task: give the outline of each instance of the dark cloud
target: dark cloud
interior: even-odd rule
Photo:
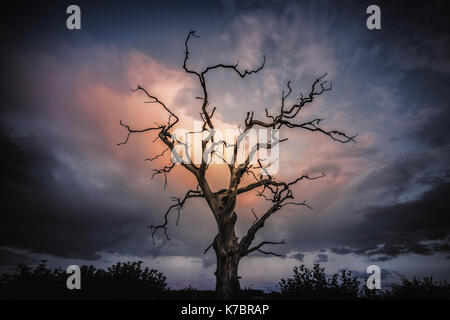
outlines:
[[[392,160],[385,162],[384,166],[371,172],[358,187],[355,191],[359,194],[366,193],[376,194],[379,199],[386,202],[393,201],[398,201],[400,197],[412,189],[414,184],[425,177],[435,177],[435,174],[431,175],[427,175],[426,170],[434,169],[436,163],[442,162],[442,158],[439,160],[439,154],[427,153],[427,151],[422,151],[424,152],[402,155]]]
[[[55,163],[54,159],[48,154],[37,149],[32,139],[21,137],[14,138],[7,136],[4,132],[0,132],[0,142],[1,148],[6,156],[0,158],[0,166],[7,169],[0,172],[2,190],[6,190],[11,193],[11,188],[23,187],[27,186],[30,188],[39,186],[40,182],[51,180],[51,171],[49,170]]]
[[[418,126],[414,132],[416,138],[420,144],[428,145],[434,147],[441,147],[448,146],[450,142],[450,136],[448,133],[449,129],[450,117],[450,108],[444,107],[439,109],[436,113],[428,118],[422,125]],[[443,149],[443,152],[447,152],[447,158],[448,156],[448,150]]]
[[[339,210],[354,212],[343,222],[335,223],[318,212],[316,220],[309,220],[305,232],[298,232],[295,223],[290,223],[292,239],[288,244],[297,250],[321,250],[316,262],[327,262],[326,247],[336,254],[368,255],[372,261],[385,261],[401,255],[418,254],[425,256],[449,252],[449,218],[446,211],[449,206],[449,124],[448,91],[449,55],[448,26],[450,20],[444,16],[449,3],[445,1],[414,5],[409,2],[379,1],[382,11],[382,30],[372,33],[365,28],[365,9],[370,1],[343,1],[336,4],[317,2],[280,2],[226,1],[224,6],[219,4],[155,4],[130,1],[115,4],[98,2],[92,4],[82,1],[80,5],[86,14],[86,29],[69,35],[64,27],[64,5],[33,5],[33,10],[23,13],[22,3],[6,14],[4,21],[11,27],[0,30],[12,49],[3,53],[2,66],[2,116],[15,114],[9,120],[12,127],[26,126],[51,100],[65,106],[68,102],[67,91],[75,84],[57,79],[62,88],[49,86],[37,93],[39,78],[24,65],[11,65],[16,53],[42,52],[58,62],[77,65],[83,59],[89,60],[83,66],[90,69],[89,56],[70,58],[55,48],[55,44],[67,41],[91,51],[92,45],[85,37],[139,50],[168,65],[172,63],[178,65],[182,56],[185,31],[196,27],[203,36],[192,49],[210,46],[205,40],[210,37],[217,41],[223,26],[207,35],[225,5],[237,35],[248,35],[241,25],[272,35],[262,39],[261,51],[267,52],[267,67],[262,75],[276,74],[277,80],[297,77],[302,87],[298,72],[315,73],[326,61],[336,59],[330,66],[336,65],[336,90],[330,101],[354,104],[349,113],[358,114],[374,122],[372,130],[375,137],[386,135],[395,146],[391,150],[377,140],[373,145],[342,150],[310,170],[325,170],[330,176],[345,177],[351,165],[368,175],[361,181],[353,182],[358,186],[338,200],[345,202]],[[130,192],[120,178],[110,180],[104,189],[79,184],[75,173],[70,171],[58,156],[58,149],[72,149],[59,138],[41,131],[52,129],[51,119],[44,119],[42,127],[37,127],[35,135],[17,133],[7,129],[0,133],[0,146],[2,150],[0,181],[4,201],[0,218],[0,247],[21,248],[31,252],[67,258],[98,259],[100,251],[136,255],[199,255],[213,237],[216,230],[213,222],[202,230],[202,237],[198,236],[198,225],[206,222],[191,215],[179,229],[183,236],[155,247],[148,243],[149,230],[145,227],[153,222],[142,213],[155,214],[158,223],[165,208],[159,197],[144,199]],[[399,99],[400,106],[389,106],[392,110],[377,108],[377,101],[353,102],[349,91],[354,91],[356,96],[362,96],[381,83],[386,86],[386,92]],[[297,68],[305,59],[300,50],[318,44],[318,34],[325,44],[310,53],[313,57],[325,49],[333,52],[323,60],[317,56],[317,68]],[[105,84],[119,92],[129,90],[125,78],[115,77],[115,72],[126,74],[126,68],[114,69],[109,64],[102,75]],[[30,261],[28,255],[5,249],[0,249],[0,264],[7,265]],[[365,160],[374,165],[367,171],[356,163],[337,165],[333,158],[345,156]],[[186,89],[179,92],[174,102],[183,105],[196,94],[195,90]],[[388,120],[397,116],[400,120],[392,127],[377,127],[376,119]],[[251,89],[232,78],[237,87],[252,94],[260,89],[260,82],[253,82],[256,87]],[[409,123],[402,123],[404,114],[416,114],[406,135],[402,131]],[[204,267],[212,266],[216,260],[211,252],[202,259]],[[75,164],[82,166],[81,155],[75,150],[68,155]],[[258,40],[259,32],[242,37],[242,41]],[[358,202],[371,204],[366,208],[354,210],[352,205]],[[432,114],[422,117],[420,112],[429,106],[434,110]],[[305,254],[297,253],[294,258],[303,262]],[[242,42],[231,40],[229,45],[239,47]],[[145,27],[135,25],[136,21],[146,21]],[[219,86],[228,91],[228,86],[219,81]],[[171,43],[163,47],[154,43]],[[182,8],[174,13],[172,6]],[[180,32],[164,32],[174,28]],[[223,46],[208,49],[222,50]],[[123,15],[125,7],[130,14]]]
[[[450,252],[450,246],[448,242],[441,243],[418,243],[410,242],[412,243],[400,244],[395,244],[389,243],[385,244],[381,244],[377,246],[354,249],[346,247],[334,248],[331,249],[332,252],[339,255],[344,255],[352,253],[359,255],[368,255],[372,261],[386,261],[391,259],[400,255],[413,254],[417,254],[427,256],[437,253],[445,253]],[[444,240],[448,241],[448,238]]]
[[[0,267],[16,267],[17,265],[25,263],[26,264],[31,264],[35,262],[37,261],[33,258],[29,257],[29,255],[20,253],[14,252],[11,250],[4,248],[0,248]]]
[[[430,255],[434,253],[443,253],[450,252],[450,218],[447,213],[450,201],[447,195],[450,194],[450,183],[442,182],[432,187],[417,199],[391,205],[367,208],[363,211],[364,220],[360,223],[351,227],[346,231],[353,236],[347,247],[336,247],[330,250],[337,254],[347,254],[351,253],[368,255],[377,261],[384,261],[403,254],[411,254]]]
[[[80,187],[67,170],[61,172],[61,165],[49,150],[38,144],[39,140],[32,137],[13,138],[2,133],[0,135],[1,149],[9,156],[1,158],[1,165],[9,170],[2,170],[0,183],[4,198],[0,220],[0,246],[20,248],[29,250],[33,252],[82,259],[99,259],[97,252],[114,247],[131,240],[135,237],[145,237],[147,222],[137,213],[145,207],[122,205],[108,201],[113,197],[120,197],[120,193],[111,195],[91,192]]]
[[[447,156],[441,154],[440,150],[433,148],[410,154],[405,154],[385,162],[384,166],[372,171],[350,189],[344,191],[352,196],[355,207],[347,217],[341,221],[326,224],[305,229],[299,233],[296,229],[292,235],[290,243],[295,250],[309,251],[327,248],[333,253],[341,255],[354,254],[368,256],[372,260],[385,261],[401,255],[416,254],[428,256],[438,253],[445,254],[448,250],[448,243],[450,235],[450,224],[449,217],[446,213],[450,204],[447,195],[449,191],[449,178]],[[333,216],[340,214],[332,211]],[[368,201],[372,205],[365,205]],[[343,210],[349,210],[347,206]]]
[[[301,262],[303,262],[305,256],[306,255],[301,253],[297,253],[295,254],[291,257]]]
[[[315,263],[321,263],[328,262],[328,256],[325,254],[318,254],[317,256],[317,260],[316,258]]]
[[[352,253],[355,251],[349,248],[345,248],[343,247],[341,248],[331,248],[331,252],[336,253],[334,254],[345,255],[351,253]]]

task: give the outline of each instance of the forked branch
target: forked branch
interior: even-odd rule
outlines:
[[[274,113],[265,108],[265,120],[257,119],[253,111],[248,112],[244,120],[244,128],[232,145],[222,140],[216,141],[214,137],[214,123],[213,118],[217,107],[210,107],[206,75],[210,72],[221,69],[231,70],[241,78],[260,72],[264,68],[266,60],[263,54],[261,64],[253,70],[241,70],[238,63],[232,64],[221,63],[207,67],[199,71],[191,69],[188,64],[190,58],[189,43],[191,39],[200,37],[191,29],[185,40],[185,53],[182,67],[186,73],[194,75],[198,79],[203,93],[195,98],[201,101],[200,117],[203,123],[200,134],[207,133],[207,137],[202,140],[202,163],[197,166],[190,161],[186,162],[173,152],[176,146],[182,145],[189,159],[189,148],[187,136],[184,142],[173,136],[171,131],[179,121],[178,116],[160,99],[139,85],[132,92],[140,91],[150,100],[145,103],[155,104],[163,108],[168,114],[167,122],[143,129],[135,129],[120,121],[120,125],[127,130],[127,137],[117,145],[123,145],[128,142],[132,134],[156,131],[158,136],[155,140],[161,140],[165,146],[164,150],[158,154],[145,160],[152,161],[162,158],[169,149],[173,157],[186,169],[196,177],[198,184],[196,189],[190,190],[182,198],[172,197],[173,203],[164,214],[164,220],[162,224],[155,226],[151,225],[153,242],[155,233],[161,228],[168,240],[167,230],[168,217],[171,212],[177,212],[177,224],[183,207],[186,201],[191,198],[204,198],[210,206],[217,221],[234,221],[226,218],[233,217],[237,196],[252,191],[256,191],[256,195],[268,201],[271,205],[264,214],[258,217],[252,209],[255,220],[239,243],[239,252],[242,257],[256,251],[268,255],[280,256],[274,252],[262,250],[263,245],[283,244],[284,240],[280,242],[264,241],[254,247],[250,247],[258,230],[262,228],[267,219],[282,208],[289,205],[302,206],[312,209],[306,202],[295,202],[292,187],[302,180],[313,180],[325,177],[324,173],[317,176],[311,176],[306,173],[289,182],[279,181],[269,173],[267,169],[272,163],[263,165],[259,158],[257,167],[250,163],[254,155],[261,149],[269,149],[288,139],[281,139],[270,137],[271,141],[250,146],[250,153],[242,164],[236,165],[236,159],[241,143],[252,128],[287,129],[299,128],[312,132],[318,132],[340,143],[355,142],[356,135],[348,135],[341,131],[333,129],[326,129],[321,126],[323,119],[317,118],[309,121],[299,120],[301,111],[317,97],[328,91],[332,90],[332,84],[325,80],[327,73],[315,79],[308,93],[304,95],[300,92],[296,99],[290,98],[293,91],[291,81],[287,82],[286,89],[282,91],[280,104]],[[206,172],[214,155],[220,157],[219,148],[232,148],[233,160],[230,164],[222,158],[229,168],[230,172],[230,180],[228,188],[213,192],[210,187],[206,178]],[[167,174],[171,172],[176,162],[171,158],[169,164],[159,169],[154,169],[154,175],[164,174],[164,188],[167,184]],[[244,173],[254,178],[254,182],[240,186]],[[266,173],[258,176],[252,171],[259,168]],[[205,153],[211,157],[204,157]],[[204,251],[207,252],[211,245]]]

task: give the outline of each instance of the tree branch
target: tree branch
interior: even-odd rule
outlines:
[[[247,250],[244,255],[247,255],[251,253],[252,252],[257,251],[267,255],[273,255],[277,256],[282,257],[282,255],[274,253],[275,252],[269,252],[261,250],[261,247],[265,245],[276,245],[285,244],[285,240],[283,239],[282,241],[276,242],[268,241],[264,241],[257,245]]]
[[[209,132],[208,136],[202,140],[202,162],[198,167],[191,162],[185,163],[175,151],[175,146],[182,145],[190,161],[187,135],[185,143],[170,133],[172,129],[180,120],[165,103],[139,85],[132,92],[141,91],[151,100],[145,103],[156,104],[163,108],[169,115],[166,123],[143,129],[134,129],[120,121],[120,125],[127,129],[127,137],[117,145],[123,145],[128,142],[132,134],[153,131],[157,131],[158,135],[155,141],[159,139],[167,146],[162,152],[145,160],[152,161],[164,156],[167,150],[171,150],[173,157],[186,169],[196,177],[198,184],[196,190],[189,190],[183,198],[172,197],[173,204],[165,211],[163,223],[157,226],[151,225],[153,243],[155,233],[160,229],[164,230],[165,237],[169,240],[167,233],[168,216],[171,212],[176,211],[178,224],[180,213],[187,199],[198,197],[204,198],[210,207],[219,225],[219,231],[222,226],[221,222],[235,224],[236,220],[235,208],[237,195],[256,190],[258,195],[271,203],[269,209],[260,217],[252,210],[255,220],[239,243],[239,255],[244,256],[255,251],[268,255],[281,256],[273,252],[260,249],[265,245],[285,243],[265,241],[256,246],[249,248],[257,232],[263,227],[266,220],[283,207],[289,205],[303,206],[312,209],[306,202],[295,202],[292,187],[302,180],[314,180],[325,176],[325,174],[311,177],[307,173],[302,175],[290,182],[278,181],[268,173],[267,169],[271,164],[264,166],[258,158],[259,167],[249,164],[253,157],[260,148],[270,149],[286,139],[276,139],[267,143],[258,143],[250,147],[250,152],[244,163],[239,165],[235,164],[241,142],[252,128],[257,127],[270,129],[293,128],[299,128],[312,132],[318,132],[329,137],[334,141],[342,143],[355,142],[355,137],[338,130],[329,130],[321,127],[322,119],[317,118],[310,121],[303,122],[295,120],[306,105],[313,102],[316,97],[332,89],[332,84],[325,81],[326,73],[313,81],[310,91],[304,96],[301,92],[293,104],[291,100],[292,90],[291,81],[287,82],[286,89],[282,91],[280,105],[274,113],[265,108],[265,120],[255,119],[253,111],[248,112],[244,120],[244,130],[237,136],[235,144],[229,145],[224,141],[215,141],[213,117],[217,108],[210,108],[206,78],[208,72],[220,69],[228,69],[234,72],[241,78],[257,73],[263,69],[266,61],[264,54],[261,65],[252,70],[240,70],[238,64],[218,64],[207,67],[201,71],[195,71],[188,66],[190,56],[189,47],[189,41],[193,38],[199,38],[195,31],[191,29],[185,40],[185,54],[182,68],[188,73],[197,76],[203,93],[195,98],[202,101],[200,117],[203,122],[201,133]],[[233,147],[233,163],[228,163],[222,158],[228,165],[230,172],[230,179],[228,188],[213,193],[206,178],[206,172],[210,164],[209,157],[217,156],[221,157],[215,148],[221,145],[225,147]],[[171,163],[159,169],[155,169],[152,177],[158,174],[164,174],[165,180],[164,189],[167,185],[167,176],[177,163],[171,158]],[[240,187],[241,179],[244,174],[251,175],[256,181]],[[267,175],[261,174],[258,179],[253,170],[259,168],[265,171]],[[204,250],[205,254],[214,245],[212,244]],[[205,151],[208,157],[204,158]]]
[[[123,145],[125,145],[128,141],[132,133],[142,133],[154,130],[159,130],[163,128],[161,126],[153,127],[148,128],[139,130],[133,129],[130,128],[130,126],[123,123],[121,119],[119,122],[121,126],[125,127],[128,131],[128,133],[124,141],[121,142],[117,144],[118,146]]]
[[[198,185],[195,190],[189,190],[182,199],[177,197],[171,197],[171,201],[177,202],[170,206],[164,215],[164,222],[159,225],[152,225],[149,227],[153,230],[152,235],[153,245],[155,242],[154,235],[159,229],[163,229],[167,240],[170,240],[167,233],[168,216],[172,210],[177,209],[177,217],[176,224],[177,226],[179,221],[181,210],[188,199],[193,198],[204,197]]]

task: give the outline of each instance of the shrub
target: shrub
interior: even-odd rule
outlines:
[[[311,270],[304,265],[296,266],[293,270],[294,274],[292,278],[285,279],[281,279],[279,285],[281,290],[281,294],[289,298],[310,299],[355,299],[358,295],[360,283],[356,276],[353,276],[351,271],[343,270],[340,272],[327,277],[325,273],[325,269],[318,264],[315,264]]]
[[[81,290],[68,290],[66,286],[66,281],[68,277],[65,271],[59,268],[53,269],[48,268],[44,259],[40,264],[33,268],[24,265],[20,265],[15,269],[13,273],[3,274],[0,279],[0,297],[4,299],[30,298],[31,299],[46,299],[50,298],[57,299],[78,299],[151,299],[157,298],[165,292],[167,284],[165,275],[156,270],[142,267],[142,261],[121,263],[117,263],[107,268],[107,270],[99,269],[93,266],[81,266]]]

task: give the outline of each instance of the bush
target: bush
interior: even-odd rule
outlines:
[[[384,295],[385,299],[444,299],[450,299],[450,284],[445,281],[438,281],[440,282],[433,281],[432,277],[427,277],[420,279],[414,277],[413,280],[409,280],[403,276],[401,284],[393,284],[390,290],[386,291]]]
[[[314,264],[312,269],[307,268],[305,265],[297,266],[293,269],[294,274],[292,278],[285,279],[281,279],[279,284],[282,295],[288,298],[305,299],[357,299],[360,283],[356,276],[353,276],[351,271],[343,270],[339,273],[336,273],[331,276],[327,277],[325,273],[325,269],[318,264]]]
[[[67,290],[66,283],[68,276],[65,271],[59,268],[53,269],[48,268],[44,259],[40,264],[33,268],[23,265],[19,265],[11,274],[3,274],[0,279],[0,297],[4,299],[92,299],[155,299],[165,292],[167,284],[165,275],[156,270],[142,267],[142,261],[121,263],[120,262],[107,268],[107,270],[99,269],[93,266],[81,266],[81,290]]]
[[[353,275],[351,271],[343,270],[330,276],[325,275],[325,269],[316,263],[311,270],[303,265],[293,268],[293,278],[281,279],[279,284],[281,291],[279,295],[273,293],[272,296],[278,299],[367,299],[373,300],[378,299],[390,300],[413,299],[450,299],[450,285],[445,281],[434,282],[431,277],[426,277],[422,279],[414,278],[410,280],[403,276],[401,284],[392,284],[390,289],[386,290],[369,290],[364,283],[358,280],[357,276]]]

